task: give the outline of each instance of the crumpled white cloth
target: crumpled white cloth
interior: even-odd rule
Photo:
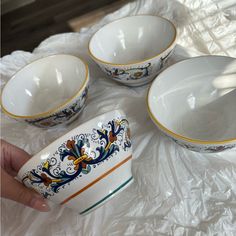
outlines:
[[[13,73],[30,61],[48,54],[63,53],[73,54],[84,58],[89,64],[91,76],[91,83],[87,105],[78,119],[68,126],[45,130],[15,121],[2,114],[1,125],[1,137],[33,154],[37,152],[54,140],[78,125],[95,116],[116,108],[122,108],[126,113],[129,120],[133,138],[133,156],[132,169],[135,181],[131,186],[101,207],[87,216],[82,217],[77,212],[51,204],[52,211],[48,213],[40,213],[9,200],[2,199],[2,236],[31,236],[54,235],[58,236],[97,235],[146,235],[236,235],[236,150],[213,154],[204,154],[192,152],[182,148],[162,135],[151,121],[147,112],[145,99],[149,85],[137,88],[130,88],[107,79],[101,71],[89,57],[87,51],[87,43],[92,34],[104,24],[118,18],[129,15],[142,14],[151,14],[164,16],[172,21],[178,27],[178,37],[176,49],[165,67],[185,58],[205,54],[215,54],[236,57],[236,0],[139,0],[126,5],[119,10],[106,16],[99,22],[90,28],[83,28],[80,33],[68,33],[52,36],[41,43],[32,53],[21,51],[16,51],[9,55],[2,58],[0,63],[1,85],[2,87]]]

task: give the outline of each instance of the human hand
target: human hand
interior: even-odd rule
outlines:
[[[30,158],[30,155],[23,150],[1,139],[1,156],[0,160],[1,166],[1,197],[7,198],[12,200],[18,202],[35,209],[41,211],[45,212],[50,210],[46,200],[40,195],[34,191],[30,189],[26,188],[26,187],[16,180],[14,178],[17,174],[22,165]]]

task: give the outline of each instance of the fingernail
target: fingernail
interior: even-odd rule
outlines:
[[[32,208],[36,209],[43,212],[47,212],[50,211],[50,208],[46,201],[46,200],[43,199],[38,197],[36,197],[32,199],[31,204]]]

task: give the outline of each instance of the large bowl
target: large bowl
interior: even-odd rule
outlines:
[[[8,82],[3,89],[1,99],[2,110],[9,116],[17,120],[26,122],[39,127],[50,127],[62,124],[66,124],[74,120],[83,109],[87,97],[89,78],[88,66],[79,58],[71,55],[61,55],[53,55],[39,59],[27,65],[18,71]]]
[[[114,80],[130,86],[138,86],[143,85],[151,81],[157,74],[162,67],[165,60],[167,59],[175,45],[176,37],[176,27],[168,20],[162,17],[147,15],[139,15],[122,18],[104,26],[93,35],[89,43],[89,54],[100,67],[110,78]]]
[[[19,170],[18,177],[27,187],[32,188],[54,202],[68,207],[78,211],[82,214],[86,214],[101,205],[131,184],[133,180],[131,169],[131,161],[132,153],[129,124],[123,111],[119,110],[115,110],[99,116],[79,126],[52,143],[33,157]]]
[[[148,107],[150,115],[157,127],[177,143],[184,147],[194,151],[203,152],[217,152],[232,148],[236,146],[236,59],[234,58],[219,56],[203,56],[182,61],[170,67],[161,73],[156,79],[151,86],[148,95]]]

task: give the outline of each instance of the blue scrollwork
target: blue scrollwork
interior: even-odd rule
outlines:
[[[142,67],[141,66],[136,68],[125,69],[117,68],[113,68],[110,70],[106,68],[105,69],[106,74],[117,80],[125,80],[127,81],[132,80],[136,80],[141,79],[150,75],[150,73],[151,63],[148,63],[148,64]]]
[[[38,166],[37,168],[32,170],[25,174],[23,181],[24,182],[39,188],[39,190],[45,197],[49,197],[53,195],[79,176],[89,174],[96,165],[110,158],[114,155],[119,152],[121,148],[125,151],[131,148],[130,133],[127,119],[116,119],[109,122],[100,129],[96,129],[96,134],[94,131],[90,134],[82,134],[71,138],[61,145],[52,157],[49,158]],[[97,145],[96,149],[91,151],[90,149],[91,141]],[[121,146],[117,141],[119,135],[121,138]],[[63,162],[67,167],[63,169]],[[55,157],[56,153],[58,157]]]

